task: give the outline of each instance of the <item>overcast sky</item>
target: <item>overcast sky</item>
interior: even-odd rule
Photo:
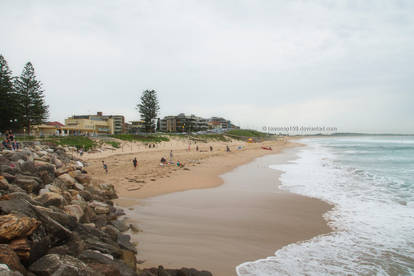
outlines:
[[[31,61],[44,88],[47,102],[50,106],[50,120],[64,121],[67,116],[102,111],[106,114],[124,114],[127,120],[139,119],[135,107],[143,90],[154,89],[158,92],[162,116],[177,114],[181,112],[207,117],[215,115],[223,116],[244,127],[260,129],[264,126],[332,126],[341,131],[382,132],[414,132],[414,0],[368,0],[329,0],[295,1],[256,0],[178,1],[174,0],[104,1],[46,1],[0,0],[0,14],[2,29],[0,35],[0,52],[6,59],[15,76],[20,74],[26,62]]]

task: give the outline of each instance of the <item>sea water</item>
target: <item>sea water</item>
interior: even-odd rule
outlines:
[[[236,268],[238,275],[242,276],[251,275],[414,275],[414,136],[364,136],[360,137],[317,138],[302,140],[307,145],[298,152],[298,159],[283,165],[270,166],[282,171],[280,188],[303,195],[324,200],[334,205],[333,209],[323,216],[334,230],[332,233],[318,236],[309,240],[288,245],[275,252],[274,256],[252,262],[243,263]]]

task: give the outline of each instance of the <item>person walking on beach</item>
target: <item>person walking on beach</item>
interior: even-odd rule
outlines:
[[[214,151],[213,150],[213,147],[210,145],[210,152]]]
[[[196,151],[199,151],[199,148],[197,144],[196,149]]]
[[[230,152],[230,149],[228,145],[226,145],[226,151],[229,152]]]
[[[137,167],[137,161],[136,157],[135,157],[132,162],[133,162],[133,165],[136,170]]]
[[[173,153],[171,149],[170,153],[169,157],[170,155],[170,161],[172,164],[173,158]]]
[[[107,164],[103,161],[102,160],[103,168],[104,169],[106,174],[108,174],[108,168]]]

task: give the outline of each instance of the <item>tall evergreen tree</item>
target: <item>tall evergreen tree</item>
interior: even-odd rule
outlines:
[[[29,134],[32,125],[39,124],[45,121],[48,117],[48,110],[49,106],[45,102],[42,86],[41,82],[36,79],[35,71],[33,66],[29,61],[25,66],[20,77],[16,80],[15,84],[18,100],[19,121],[21,122],[21,126],[26,127]]]
[[[12,73],[8,66],[7,62],[4,57],[0,54],[0,131],[3,131],[16,128],[17,111],[15,91],[14,90]]]
[[[145,90],[141,96],[140,98],[140,102],[136,107],[140,114],[141,118],[144,122],[146,132],[153,132],[155,128],[155,120],[157,117],[159,110],[159,103],[157,98],[157,94],[155,90]]]

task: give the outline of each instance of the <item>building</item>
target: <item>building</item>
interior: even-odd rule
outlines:
[[[130,134],[135,134],[145,132],[145,126],[144,121],[140,120],[141,121],[130,121],[130,123],[126,123],[126,132]]]
[[[232,128],[233,124],[232,126],[231,121],[224,119],[226,118],[218,117],[211,117],[208,121],[208,125],[210,129],[225,129]]]
[[[189,132],[207,130],[208,128],[208,124],[206,119],[193,115],[187,116],[183,113],[181,113],[176,116],[167,116],[160,120],[160,131],[165,132]]]
[[[88,134],[99,135],[105,135],[120,134],[125,132],[125,121],[124,116],[120,115],[103,115],[102,112],[97,112],[97,115],[75,115],[66,119],[65,120],[65,125],[74,129],[78,129],[80,131],[74,135]]]

